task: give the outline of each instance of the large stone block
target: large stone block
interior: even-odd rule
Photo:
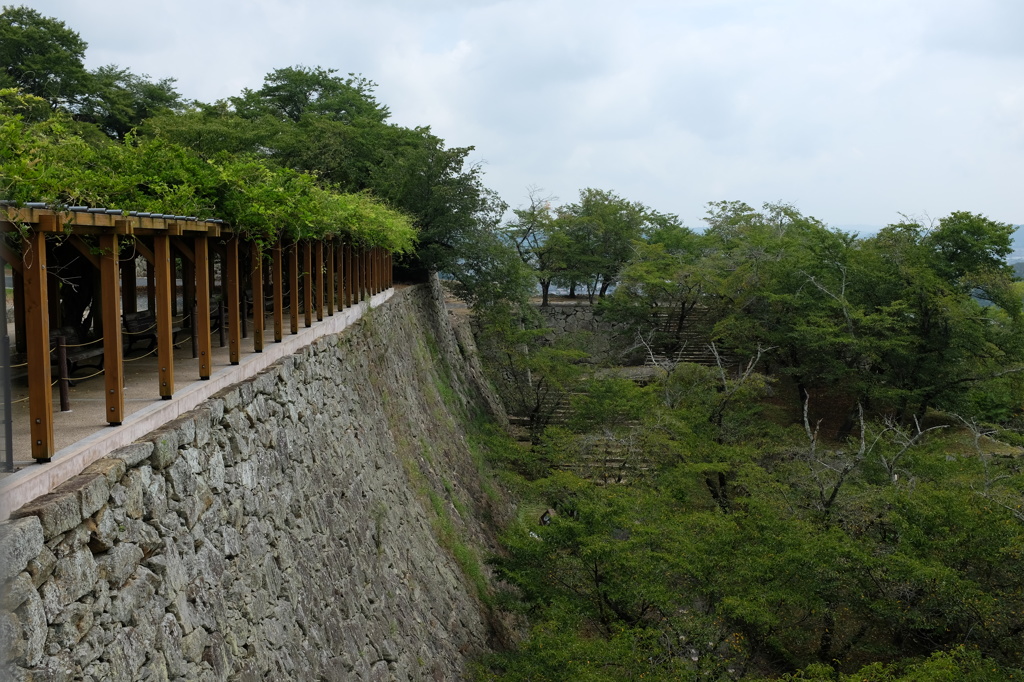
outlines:
[[[89,548],[82,548],[58,559],[52,576],[40,588],[48,618],[53,618],[72,602],[77,600],[94,589],[99,576],[98,566]]]
[[[168,426],[175,429],[178,433],[179,443],[179,447],[184,446],[192,446],[195,444],[196,428],[195,421],[196,417],[194,411],[185,415],[170,423]]]
[[[178,458],[179,436],[179,432],[173,425],[169,425],[151,435],[151,439],[153,444],[153,450],[150,457],[150,461],[154,469],[161,470],[171,465]]]
[[[205,404],[194,411],[194,422],[195,432],[194,445],[198,448],[203,448],[209,444],[211,437],[211,411],[208,405]]]
[[[0,584],[5,582],[25,569],[29,561],[38,555],[44,546],[44,530],[39,516],[29,516],[24,518],[12,520],[0,525]]]
[[[167,478],[169,483],[168,494],[170,500],[179,502],[194,495],[198,486],[197,475],[183,456],[168,467],[167,472]]]
[[[105,504],[109,495],[110,483],[104,473],[83,473],[68,480],[55,488],[54,493],[71,493],[76,495],[80,504],[82,519],[91,516]]]
[[[125,473],[127,466],[126,462],[121,459],[111,457],[107,457],[99,460],[89,465],[82,473],[86,475],[93,474],[100,474],[104,476],[110,485],[116,484]]]
[[[97,558],[100,578],[106,580],[112,589],[120,588],[130,576],[134,574],[143,558],[144,554],[141,548],[131,543],[121,543]]]
[[[144,566],[139,566],[132,577],[116,594],[112,601],[110,609],[110,615],[113,620],[126,624],[131,621],[136,611],[142,606],[149,603],[156,593],[160,580],[157,576]]]
[[[188,661],[194,663],[199,663],[202,659],[204,650],[210,643],[210,635],[202,628],[197,628],[181,639],[181,649],[183,657]]]
[[[7,611],[13,611],[26,602],[35,591],[35,587],[32,583],[31,576],[26,572],[22,572],[13,578],[7,581],[0,586],[0,610]],[[4,643],[0,638],[0,647]]]
[[[42,599],[34,591],[15,613],[21,628],[20,644],[21,652],[19,663],[29,666],[37,666],[43,658],[47,631],[47,620]]]
[[[127,467],[133,467],[150,457],[153,453],[154,447],[154,442],[150,441],[140,441],[120,448],[111,453],[110,457],[118,459],[124,462]]]
[[[224,412],[227,413],[237,408],[239,404],[239,392],[237,386],[234,386],[217,393],[214,397],[222,402]]]
[[[48,654],[55,655],[62,651],[70,650],[82,640],[93,626],[94,616],[90,607],[82,602],[72,602],[52,620],[47,637],[46,646]]]
[[[145,514],[144,498],[147,485],[149,481],[151,469],[147,468],[135,468],[129,471],[121,478],[120,482],[112,487],[110,495],[113,501],[128,517],[136,519],[144,518]]]
[[[11,516],[16,519],[31,516],[38,517],[44,536],[48,540],[77,526],[82,521],[81,506],[78,496],[74,493],[66,492],[58,493],[54,492],[39,497],[13,512]]]
[[[57,557],[49,548],[43,547],[35,558],[29,561],[27,567],[27,571],[32,579],[33,585],[37,590],[52,574],[57,562]]]
[[[118,539],[118,521],[115,517],[119,514],[123,514],[123,510],[108,505],[97,511],[92,518],[86,521],[86,525],[91,532],[91,536],[89,541],[90,547],[94,552],[102,552],[110,549]],[[112,488],[112,495],[124,489],[119,485]]]

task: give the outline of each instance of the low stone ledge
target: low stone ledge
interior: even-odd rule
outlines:
[[[12,517],[16,519],[32,516],[37,517],[41,525],[44,538],[49,539],[76,527],[82,521],[81,506],[77,494],[69,492],[52,492],[37,498],[13,512]]]
[[[90,465],[83,471],[83,475],[96,474],[103,475],[111,486],[117,483],[124,474],[127,468],[126,464],[123,460],[114,458],[104,458]]]
[[[94,473],[83,473],[72,478],[58,486],[53,493],[70,493],[75,495],[79,501],[81,515],[79,521],[92,515],[105,504],[110,492],[110,484],[104,474]]]
[[[154,443],[151,441],[140,441],[120,448],[111,453],[110,457],[123,461],[126,467],[133,467],[151,456],[154,449]]]

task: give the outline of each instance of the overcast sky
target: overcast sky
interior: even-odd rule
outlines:
[[[584,186],[608,189],[699,226],[708,201],[733,198],[757,206],[766,201],[786,201],[836,227],[881,226],[898,220],[900,213],[937,218],[956,210],[976,211],[1005,222],[1024,223],[1024,1],[1013,0],[506,0],[30,0],[27,5],[66,22],[88,42],[87,67],[112,63],[155,77],[175,77],[185,97],[209,102],[258,86],[271,69],[300,64],[359,73],[379,83],[378,95],[400,125],[428,125],[451,146],[476,146],[473,158],[485,164],[487,182],[512,206],[522,205],[531,186],[570,203]]]

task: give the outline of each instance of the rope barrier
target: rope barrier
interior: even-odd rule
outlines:
[[[11,400],[11,404],[21,403],[30,400],[31,396],[27,396],[17,400]],[[59,379],[57,379],[51,382],[51,388],[58,383]]]
[[[98,343],[103,341],[103,337],[90,341],[79,344],[63,344],[63,348],[71,348],[82,347],[93,344]]]
[[[104,373],[105,370],[102,369],[97,372],[93,374],[87,376],[81,377],[68,377],[67,380],[76,382],[79,381],[83,381],[94,377]]]
[[[122,333],[125,335],[141,335],[153,330],[157,327],[157,323],[154,322],[154,324],[147,328],[143,330],[132,332],[125,330]]]
[[[156,353],[160,349],[157,347],[142,355],[135,358],[122,358],[122,362],[126,363],[135,361],[140,360]]]

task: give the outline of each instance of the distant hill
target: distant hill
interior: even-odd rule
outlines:
[[[1008,256],[1008,261],[1012,263],[1016,261],[1024,261],[1024,225],[1016,225],[1017,229],[1013,236],[1013,240],[1012,244],[1013,248],[1013,252]],[[1019,269],[1017,274],[1020,274]]]
[[[1020,261],[1013,264],[1017,277],[1024,279],[1024,261]]]

